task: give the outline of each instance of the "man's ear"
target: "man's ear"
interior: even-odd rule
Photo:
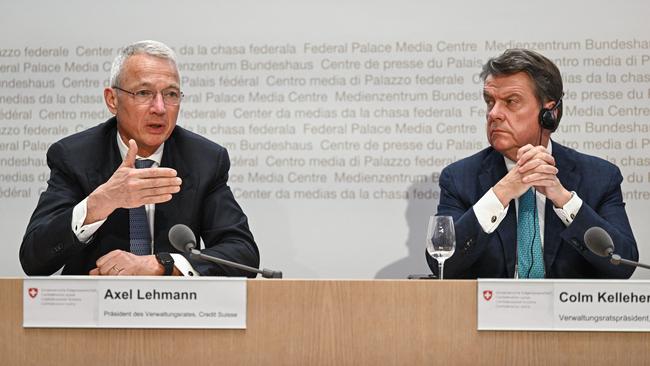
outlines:
[[[550,110],[551,110],[555,107],[556,103],[556,102],[552,100],[543,104],[543,108]]]
[[[106,105],[110,112],[114,115],[116,115],[117,111],[118,103],[117,94],[114,88],[105,88],[104,91],[104,97]]]

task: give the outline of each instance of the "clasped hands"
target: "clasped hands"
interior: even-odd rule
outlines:
[[[173,194],[179,192],[182,181],[174,169],[161,167],[138,169],[134,167],[138,148],[135,140],[129,140],[129,148],[122,163],[106,183],[101,185],[89,195],[87,202],[87,211],[85,225],[105,219],[114,211],[119,208],[134,208],[149,204],[156,204],[170,201]],[[90,271],[89,275],[162,275],[165,271],[153,255],[140,256],[120,250],[114,250],[98,259],[96,268]]]
[[[509,172],[493,187],[493,191],[504,207],[508,206],[510,201],[519,197],[532,187],[552,201],[555,207],[561,208],[571,199],[571,193],[563,187],[557,176],[558,170],[555,164],[555,160],[545,147],[528,144],[518,149],[517,156],[516,166]]]

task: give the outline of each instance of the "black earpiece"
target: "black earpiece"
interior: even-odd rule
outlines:
[[[539,114],[539,122],[542,128],[549,130],[553,132],[558,128],[559,122],[554,112],[560,107],[562,103],[562,99],[559,99],[551,109],[549,109],[542,107]]]

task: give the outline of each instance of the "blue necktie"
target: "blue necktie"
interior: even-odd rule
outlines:
[[[535,194],[532,188],[519,198],[518,217],[517,234],[518,270],[519,278],[544,278],[544,268],[543,257],[536,204],[535,203]]]
[[[131,253],[138,255],[147,255],[151,254],[151,236],[145,208],[145,205],[138,207],[129,209],[129,223],[130,249]],[[135,167],[139,169],[151,167],[154,161],[147,159],[135,160]]]

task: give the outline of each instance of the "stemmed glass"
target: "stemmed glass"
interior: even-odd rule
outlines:
[[[452,216],[430,216],[428,224],[426,246],[429,255],[436,259],[439,265],[439,278],[443,280],[443,273],[444,261],[454,254],[456,241],[453,220]]]

